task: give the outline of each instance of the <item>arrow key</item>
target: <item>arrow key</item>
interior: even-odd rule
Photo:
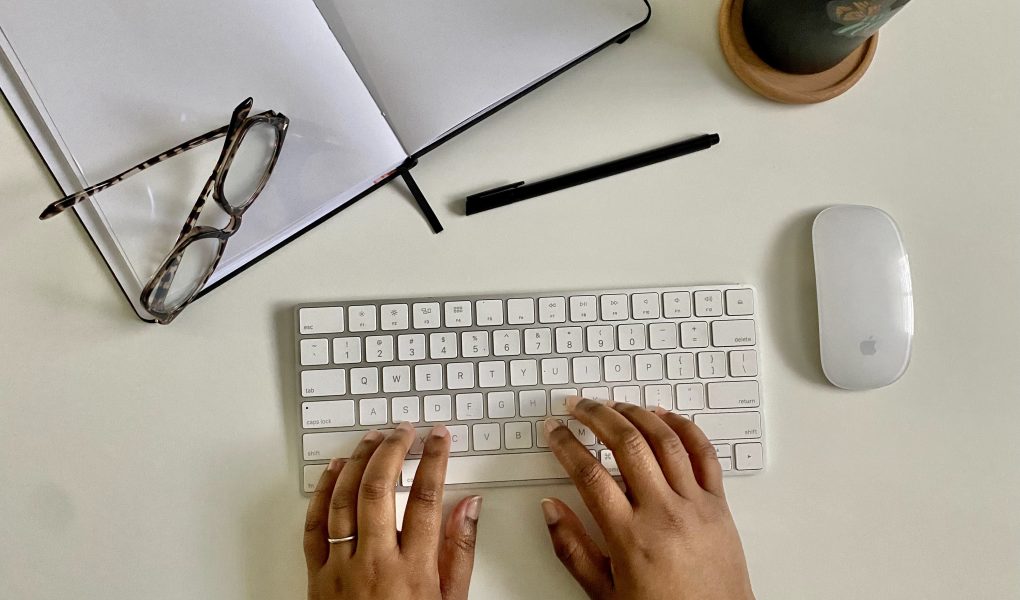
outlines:
[[[762,444],[758,443],[746,443],[742,444],[737,444],[734,449],[734,455],[736,459],[736,467],[738,471],[760,470],[764,468],[763,451]]]

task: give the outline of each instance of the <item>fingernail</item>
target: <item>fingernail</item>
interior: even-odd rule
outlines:
[[[397,427],[398,430],[411,430],[413,429],[412,425],[408,422],[406,421],[402,421]]]
[[[566,403],[568,410],[574,410],[579,403],[584,399],[579,396],[571,396],[566,399]]]
[[[556,524],[561,518],[561,513],[555,502],[548,498],[544,498],[541,502],[544,518],[547,525],[551,526]]]
[[[334,458],[330,460],[327,470],[332,472],[336,472],[340,470],[343,460],[338,458]]]
[[[563,426],[563,422],[558,419],[552,418],[547,418],[544,422],[545,429],[547,433],[551,433],[558,428]]]
[[[440,438],[444,438],[449,435],[449,431],[445,426],[440,424],[433,427],[430,433],[430,437]]]
[[[365,440],[370,441],[376,441],[382,438],[383,434],[377,430],[372,430],[367,433],[364,437]]]
[[[476,496],[470,500],[465,509],[465,517],[473,521],[477,521],[480,515],[482,500],[483,500],[481,496]]]
[[[660,416],[667,414],[668,410],[667,412],[662,406],[656,406],[654,410],[655,413]]]
[[[606,401],[605,405],[610,408],[614,408],[617,404],[614,400],[609,400],[607,401]]]

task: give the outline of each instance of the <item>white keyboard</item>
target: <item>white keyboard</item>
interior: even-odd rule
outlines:
[[[366,431],[391,429],[404,420],[415,425],[418,437],[404,466],[400,483],[405,490],[413,479],[424,440],[433,424],[446,424],[453,438],[446,485],[457,486],[517,485],[565,481],[565,474],[548,449],[542,422],[549,416],[562,416],[571,430],[612,473],[618,474],[612,455],[585,425],[568,417],[564,399],[572,395],[665,408],[691,418],[712,439],[726,474],[747,474],[761,471],[765,464],[757,295],[751,286],[723,285],[630,290],[343,302],[300,305],[296,310],[299,428],[303,491],[311,492],[330,457],[348,458]]]

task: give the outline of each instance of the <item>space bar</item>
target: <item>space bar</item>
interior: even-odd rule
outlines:
[[[452,455],[449,459],[445,483],[449,485],[460,484],[483,483],[516,482],[534,480],[561,479],[566,478],[567,474],[551,452],[457,457]],[[403,486],[410,487],[421,460],[408,460],[404,462],[401,479]]]

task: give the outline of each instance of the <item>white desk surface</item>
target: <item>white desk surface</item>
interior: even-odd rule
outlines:
[[[659,2],[647,28],[429,155],[415,173],[449,229],[435,238],[402,192],[393,185],[308,234],[191,308],[168,329],[138,322],[73,217],[40,224],[35,216],[58,192],[7,108],[0,112],[0,537],[0,597],[9,599],[124,598],[298,599],[305,594],[301,536],[306,500],[298,491],[290,306],[300,301],[690,283],[751,282],[761,287],[771,463],[766,474],[727,483],[759,599],[1020,598],[1020,343],[1020,116],[1019,3],[1001,0],[962,7],[948,0],[913,2],[883,31],[876,62],[861,84],[844,97],[813,108],[780,106],[754,96],[728,71],[717,46],[715,2]],[[826,385],[819,368],[809,226],[818,209],[834,203],[870,203],[897,217],[912,255],[918,331],[913,364],[902,381],[885,390],[846,394]],[[472,599],[583,598],[551,553],[538,501],[557,493],[578,507],[577,495],[564,487],[485,490]],[[554,173],[707,131],[719,131],[724,142],[711,151],[477,217],[459,216],[462,196],[506,180]]]

